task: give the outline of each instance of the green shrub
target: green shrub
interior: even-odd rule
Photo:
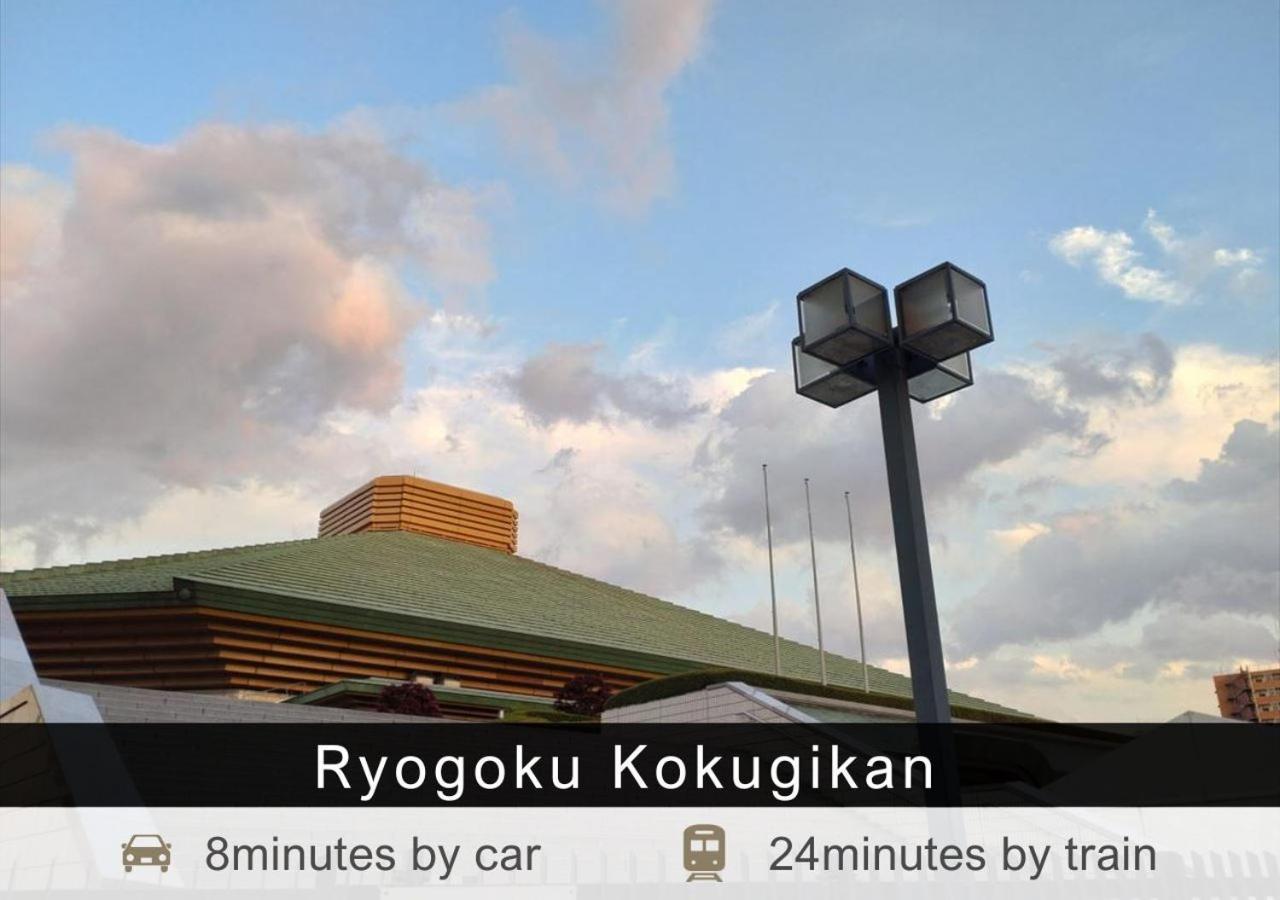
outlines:
[[[430,717],[440,717],[440,708],[434,693],[424,685],[411,681],[384,686],[378,695],[376,709],[381,712]]]
[[[559,711],[597,718],[613,692],[599,672],[575,676],[569,679],[560,687],[555,696],[554,708]]]

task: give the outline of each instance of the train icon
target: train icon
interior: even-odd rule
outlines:
[[[725,859],[725,830],[719,826],[710,824],[695,824],[686,828],[683,833],[683,860],[685,869],[690,873],[686,882],[701,881],[721,881],[719,873],[723,870]]]

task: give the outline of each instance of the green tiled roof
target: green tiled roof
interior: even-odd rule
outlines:
[[[242,561],[264,555],[286,553],[312,539],[124,559],[120,560],[0,573],[0,585],[12,596],[26,597],[89,594],[129,594],[171,591],[174,577],[181,577],[203,569],[216,567],[228,561]]]
[[[697,611],[510,554],[425,535],[402,532],[373,532],[273,544],[11,573],[0,576],[16,610],[126,606],[177,602],[175,589],[187,589],[199,603],[216,607],[547,654],[668,673],[708,667],[726,667],[773,672],[772,635]],[[815,648],[785,639],[782,643],[783,674],[816,681],[820,672]],[[863,666],[856,661],[828,653],[828,670],[831,683],[861,687]],[[870,666],[872,690],[909,696],[908,678]],[[953,702],[1001,711],[1007,708],[956,693]]]

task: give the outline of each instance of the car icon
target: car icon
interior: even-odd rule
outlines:
[[[162,873],[167,871],[169,866],[171,845],[165,842],[159,834],[134,834],[128,842],[122,844],[122,861],[125,872],[131,872],[134,866],[159,866]]]

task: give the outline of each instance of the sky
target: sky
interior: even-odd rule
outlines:
[[[767,630],[770,606],[759,466],[769,463],[783,633],[810,642],[815,636],[802,478],[811,478],[826,646],[858,655],[843,491],[851,492],[870,662],[907,671],[877,413],[870,398],[833,412],[794,395],[788,358],[797,291],[845,265],[890,286],[947,259],[986,280],[997,340],[974,354],[974,386],[914,411],[951,686],[1063,720],[1162,720],[1188,709],[1214,711],[1211,673],[1277,662],[1280,622],[1280,8],[1275,2],[781,4],[700,0],[529,3],[5,2],[0,7],[0,562],[6,570],[312,536],[321,507],[376,474],[410,473],[509,497],[520,509],[522,554]]]

